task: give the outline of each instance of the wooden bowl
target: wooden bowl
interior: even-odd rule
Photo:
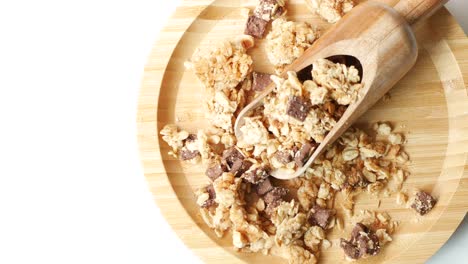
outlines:
[[[410,167],[411,174],[403,188],[407,190],[418,188],[432,192],[439,199],[435,209],[425,217],[417,217],[413,211],[396,205],[394,197],[382,198],[379,208],[375,198],[364,196],[358,200],[356,209],[368,209],[389,212],[392,218],[402,222],[391,242],[378,256],[359,262],[379,263],[422,263],[437,251],[451,235],[464,217],[468,209],[468,92],[466,87],[468,80],[468,39],[451,15],[444,8],[418,27],[416,34],[420,48],[418,61],[413,69],[390,91],[391,99],[379,102],[360,119],[358,123],[370,123],[378,121],[391,121],[399,131],[404,132],[408,141],[406,148],[412,160]],[[238,253],[233,248],[229,236],[219,240],[202,220],[195,202],[194,190],[208,182],[202,165],[187,165],[168,155],[169,147],[158,135],[164,124],[175,123],[188,130],[195,131],[206,124],[201,105],[203,99],[202,86],[193,73],[185,70],[183,63],[191,57],[195,49],[223,39],[234,37],[243,33],[245,19],[240,8],[255,6],[256,0],[235,1],[231,0],[191,0],[182,3],[160,34],[160,39],[155,45],[145,69],[138,107],[138,137],[145,176],[156,201],[166,219],[186,245],[207,263],[250,263],[255,262],[284,263],[284,259],[258,254]],[[325,31],[330,25],[309,11],[302,0],[291,0],[288,6],[288,17],[292,20],[309,22]],[[330,236],[334,246],[322,252],[320,263],[341,263],[344,255],[337,245],[338,238],[347,235],[334,231]],[[250,52],[254,60],[254,69],[273,72],[265,55],[263,41],[257,41],[256,47]]]

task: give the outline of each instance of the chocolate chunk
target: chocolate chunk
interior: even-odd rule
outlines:
[[[274,19],[282,15],[285,11],[284,7],[283,7],[279,5],[277,0],[260,0],[259,4],[258,5],[254,11],[255,16],[265,19],[267,21],[271,21],[269,20]]]
[[[214,188],[212,184],[211,184],[206,187],[208,188],[206,188],[209,195],[210,199],[214,199],[216,198],[216,194]]]
[[[209,195],[209,199],[206,201],[205,202],[201,207],[206,208],[211,206],[217,203],[215,202],[216,194],[214,188],[212,184],[210,184],[210,185],[206,187],[206,189]]]
[[[244,34],[249,35],[256,38],[261,39],[265,36],[264,35],[268,22],[260,18],[253,15],[250,15],[247,21],[247,23],[245,29]]]
[[[363,234],[361,234],[357,239],[357,246],[359,250],[361,255],[368,255],[372,256],[377,254],[380,250],[379,240],[377,236],[372,232],[369,233]]]
[[[212,165],[206,170],[205,175],[213,181],[217,179],[219,177],[225,172],[227,171],[227,167],[224,165],[220,163],[219,163]]]
[[[286,164],[292,161],[293,159],[292,155],[291,155],[290,151],[284,150],[286,151],[277,151],[274,155],[274,156],[276,159],[278,161],[283,164]]]
[[[272,185],[270,180],[268,178],[263,181],[257,184],[256,187],[256,191],[258,195],[262,196],[264,195],[273,189],[273,185]]]
[[[292,117],[298,120],[303,122],[306,118],[312,107],[310,100],[303,98],[299,96],[291,96],[289,100],[287,110],[287,114]]]
[[[302,167],[305,163],[309,157],[310,155],[311,150],[316,147],[316,144],[308,143],[304,143],[301,148],[296,152],[294,157],[296,165],[299,167]]]
[[[249,182],[255,184],[257,184],[263,181],[268,177],[269,177],[269,167],[265,166],[261,166],[251,169],[244,174],[244,179]]]
[[[182,160],[189,160],[194,158],[198,156],[199,152],[198,150],[192,151],[189,150],[185,148],[183,150],[182,148],[179,155]]]
[[[265,195],[263,198],[266,204],[271,204],[279,200],[282,200],[284,196],[286,196],[289,192],[289,190],[285,188],[279,187],[273,187],[273,189],[266,194]]]
[[[189,142],[197,140],[197,135],[195,134],[189,134],[189,136],[184,140],[188,142]]]
[[[239,159],[243,160],[244,158],[244,157],[241,152],[238,151],[235,147],[231,147],[231,148],[224,150],[223,153],[222,159],[228,164],[229,168],[232,168],[233,165],[235,161],[236,161]]]
[[[277,206],[278,207],[280,205],[283,200],[281,199],[274,201],[271,203],[267,204],[266,209],[265,207],[265,212],[266,214],[271,216],[275,210]]]
[[[237,159],[232,166],[229,172],[233,173],[236,177],[239,177],[251,167],[253,163],[247,160],[239,159]]]
[[[349,241],[345,240],[346,239],[341,238],[340,242],[340,246],[343,250],[346,256],[352,259],[358,259],[363,256],[362,255],[359,249]]]
[[[429,194],[423,191],[419,191],[416,195],[413,203],[410,208],[412,208],[421,215],[424,215],[431,211],[434,206],[436,202],[436,200]]]
[[[355,227],[353,229],[351,235],[351,241],[354,243],[356,243],[359,236],[361,236],[361,233],[369,233],[369,229],[364,225],[361,223],[357,223]]]
[[[380,250],[379,240],[376,234],[366,226],[358,222],[352,231],[350,240],[348,241],[342,238],[340,244],[340,246],[344,251],[347,256],[352,259],[357,259],[365,255],[372,256],[378,254]]]
[[[257,92],[260,92],[264,90],[272,81],[270,78],[271,75],[266,73],[254,72],[253,71],[253,75],[252,90],[253,90]]]
[[[308,220],[311,225],[313,226],[317,226],[317,225],[323,228],[324,229],[326,229],[332,218],[334,214],[333,210],[323,208],[317,205],[316,205],[311,209],[310,214]]]

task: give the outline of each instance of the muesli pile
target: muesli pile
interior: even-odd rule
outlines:
[[[186,65],[198,78],[204,86],[206,115],[212,126],[191,134],[173,124],[168,124],[160,131],[162,138],[172,149],[169,154],[186,162],[206,164],[209,183],[196,191],[201,217],[219,238],[230,234],[234,248],[243,252],[259,252],[276,255],[287,259],[289,263],[316,263],[322,250],[333,245],[326,237],[331,229],[345,230],[345,226],[354,226],[349,237],[343,237],[339,243],[346,259],[351,260],[374,256],[391,240],[397,225],[386,212],[354,212],[354,198],[362,192],[386,196],[395,195],[397,204],[408,205],[406,194],[402,192],[402,186],[409,173],[405,168],[410,158],[403,148],[404,136],[394,132],[390,124],[383,122],[375,123],[368,132],[352,127],[338,140],[327,149],[302,176],[292,180],[282,181],[271,178],[270,171],[278,168],[294,170],[302,166],[316,147],[341,117],[348,106],[359,98],[359,92],[363,85],[357,68],[323,59],[317,61],[312,65],[311,80],[300,80],[295,72],[287,72],[284,78],[266,73],[253,71],[253,61],[247,50],[255,45],[254,38],[265,38],[268,58],[278,71],[298,58],[318,37],[317,30],[306,23],[289,21],[285,19],[286,6],[283,0],[260,0],[259,4],[248,18],[244,36],[222,42],[206,50],[198,50]],[[239,111],[272,82],[276,88],[248,118],[241,129],[243,137],[237,140],[232,128]],[[436,202],[428,193],[418,192],[411,207],[422,215],[430,211]],[[267,26],[271,22],[271,30],[267,33]]]

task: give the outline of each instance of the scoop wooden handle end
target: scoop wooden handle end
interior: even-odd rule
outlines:
[[[411,25],[415,24],[419,21],[423,20],[428,17],[429,17],[445,4],[449,0],[400,0],[394,5],[394,9],[398,11],[407,21]]]

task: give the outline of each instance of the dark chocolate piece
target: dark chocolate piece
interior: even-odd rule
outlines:
[[[375,233],[366,226],[358,222],[353,229],[351,235],[351,237],[349,241],[342,238],[340,242],[340,246],[344,251],[347,256],[352,259],[358,259],[366,255],[373,256],[379,253],[380,249],[379,239]]]
[[[277,151],[274,155],[276,159],[277,160],[281,163],[283,164],[287,164],[293,160],[293,158],[290,152],[291,151],[285,150],[283,151]]]
[[[237,177],[239,177],[251,167],[253,163],[247,160],[239,159],[237,159],[232,166],[230,170],[230,172],[234,174]]]
[[[372,256],[377,255],[380,250],[379,240],[377,236],[372,232],[370,232],[363,235],[362,233],[357,239],[357,246],[361,254],[364,255],[366,254]]]
[[[244,157],[241,152],[238,151],[235,147],[231,147],[231,148],[224,150],[223,153],[222,159],[227,163],[230,169],[231,169],[235,161],[236,161],[239,159],[243,160],[244,158]]]
[[[264,195],[273,189],[273,185],[272,185],[270,180],[268,178],[263,181],[257,184],[256,187],[256,191],[258,195],[262,196]]]
[[[253,75],[252,90],[253,90],[257,92],[260,92],[264,90],[272,81],[270,78],[271,75],[266,73],[254,72],[253,71]]]
[[[424,215],[431,211],[434,206],[436,202],[436,200],[429,194],[423,191],[419,191],[416,195],[415,199],[411,207],[412,208],[421,215]]]
[[[268,21],[272,19],[278,18],[280,16],[285,12],[285,8],[279,5],[278,4],[277,0],[260,0],[259,4],[258,5],[254,11],[255,16],[262,18]]]
[[[334,214],[333,210],[329,209],[323,208],[317,205],[316,205],[311,209],[310,214],[308,219],[309,223],[313,226],[317,226],[316,225],[321,227],[324,229],[326,229],[332,218]]]
[[[346,239],[341,238],[340,242],[340,246],[343,250],[346,256],[352,259],[358,259],[363,256],[362,255],[359,249],[349,241],[345,240]]]
[[[281,187],[273,187],[273,189],[267,193],[265,194],[263,198],[266,204],[270,204],[283,199],[289,192],[289,190],[285,188]]]
[[[263,20],[263,19],[253,15],[250,15],[247,21],[245,29],[244,34],[249,35],[258,39],[262,39],[264,36],[268,22],[268,21]]]
[[[184,148],[180,150],[180,155],[179,155],[182,160],[189,160],[194,158],[198,156],[199,152],[198,150],[192,151],[191,151],[186,148]]]
[[[299,96],[291,96],[289,100],[287,110],[287,114],[292,117],[298,120],[303,122],[306,118],[312,107],[310,100],[303,98]]]
[[[206,169],[205,175],[213,181],[217,179],[219,177],[225,172],[227,171],[227,167],[224,165],[220,163],[215,163],[217,164],[212,165]]]
[[[212,184],[210,184],[210,185],[206,187],[206,189],[209,195],[209,199],[206,201],[205,202],[201,207],[206,208],[216,204],[215,200],[216,196],[216,194],[214,188]]]
[[[294,157],[296,165],[299,167],[302,167],[305,163],[309,157],[310,155],[311,150],[316,147],[315,144],[309,143],[304,143],[301,148],[296,152]]]

